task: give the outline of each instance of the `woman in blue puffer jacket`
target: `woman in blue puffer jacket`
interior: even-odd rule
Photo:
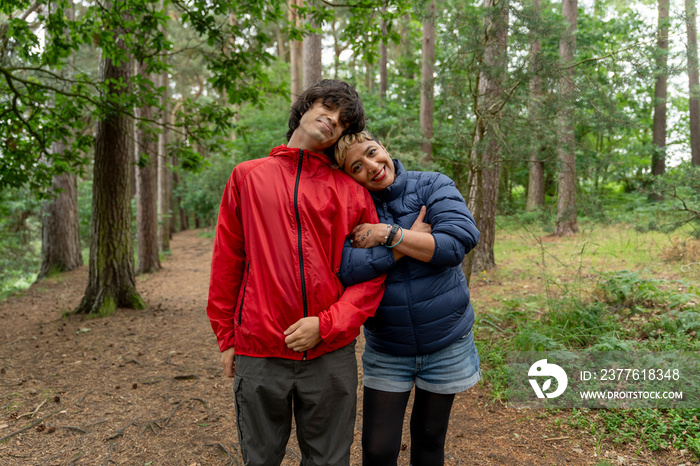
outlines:
[[[371,192],[381,224],[359,224],[350,235],[345,247],[339,276],[345,287],[386,274],[385,293],[376,314],[365,323],[363,422],[362,440],[364,465],[396,465],[401,443],[402,425],[411,390],[416,387],[410,424],[411,436],[410,463],[414,466],[444,465],[444,447],[449,418],[455,394],[471,387],[480,379],[479,361],[472,334],[474,317],[465,276],[461,268],[462,259],[478,242],[479,232],[462,196],[451,179],[441,173],[406,171],[398,160],[393,160],[381,144],[366,132],[343,136],[336,145],[336,160],[341,169]]]

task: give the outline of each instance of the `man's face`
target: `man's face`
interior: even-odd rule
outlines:
[[[321,152],[335,144],[348,126],[348,123],[341,123],[340,114],[340,109],[325,103],[319,98],[313,104],[302,116],[298,127],[295,132],[302,138],[304,148],[316,152]]]

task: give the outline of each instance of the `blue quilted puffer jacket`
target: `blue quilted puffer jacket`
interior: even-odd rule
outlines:
[[[408,171],[395,159],[396,181],[385,190],[371,193],[381,222],[388,224],[396,223],[409,230],[424,204],[427,208],[426,222],[430,223],[436,246],[432,259],[428,264],[408,257],[395,261],[391,250],[383,246],[365,249],[351,247],[348,239],[345,244],[339,277],[345,286],[365,281],[386,273],[385,292],[376,314],[365,322],[365,342],[375,350],[394,355],[405,356],[431,354],[450,345],[469,332],[475,320],[466,279],[460,265],[466,254],[477,245],[480,234],[462,196],[451,179],[441,173]]]

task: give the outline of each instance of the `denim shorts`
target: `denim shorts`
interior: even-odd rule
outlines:
[[[426,391],[439,394],[455,394],[474,386],[481,378],[480,363],[477,351],[474,343],[472,331],[454,343],[447,347],[432,354],[413,356],[396,356],[376,351],[366,344],[362,358],[364,375],[363,382],[365,387],[388,392],[406,392],[411,391],[414,385]]]

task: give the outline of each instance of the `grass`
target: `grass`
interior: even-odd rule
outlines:
[[[207,228],[203,229],[198,232],[198,236],[203,238],[214,239],[215,237],[215,228]]]
[[[534,220],[501,217],[498,222],[495,254],[498,267],[492,271],[473,274],[470,287],[476,313],[475,334],[482,363],[484,382],[490,390],[493,402],[508,402],[508,381],[507,360],[509,351],[551,351],[555,350],[602,351],[700,351],[700,267],[695,266],[700,260],[700,247],[685,229],[666,232],[636,228],[630,224],[581,221],[579,235],[562,238],[554,238]],[[596,443],[632,444],[652,451],[669,448],[687,451],[700,460],[700,409],[573,410],[568,413],[568,426],[591,434]]]

